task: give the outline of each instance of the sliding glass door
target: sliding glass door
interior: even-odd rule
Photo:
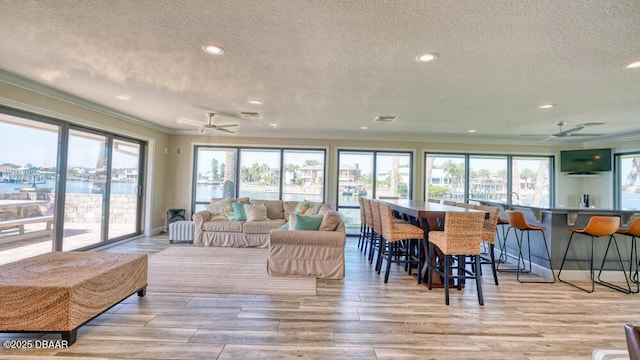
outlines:
[[[0,264],[6,263],[53,251],[53,238],[54,208],[58,183],[56,179],[58,141],[60,134],[60,126],[54,124],[24,119],[13,114],[0,112],[0,133],[2,137],[0,144]]]
[[[360,226],[360,210],[358,197],[378,198],[389,198],[410,199],[412,195],[413,162],[413,152],[379,151],[355,150],[338,150],[338,172],[337,209],[344,216],[347,232],[351,234],[356,233]]]
[[[105,216],[106,203],[108,155],[106,151],[108,138],[104,135],[71,129],[69,133],[68,141],[66,183],[65,189],[63,251],[68,251],[98,244],[103,241],[102,232]]]
[[[139,232],[141,227],[139,221],[141,217],[141,201],[143,190],[141,179],[142,167],[142,152],[144,148],[140,143],[125,139],[114,138],[113,143],[113,151],[110,181],[109,214],[108,239],[112,240],[116,239]]]
[[[146,144],[142,141],[129,138],[99,130],[80,127],[64,121],[0,106],[0,131],[3,140],[0,144],[0,264],[52,251],[67,251],[89,248],[142,233],[143,173]]]

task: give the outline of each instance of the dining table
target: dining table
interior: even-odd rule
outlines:
[[[444,220],[447,212],[485,212],[487,218],[489,217],[489,213],[482,210],[468,208],[420,200],[402,199],[380,199],[379,201],[390,206],[393,210],[402,215],[413,224],[421,227],[424,231],[424,236],[420,243],[418,251],[423,259],[421,269],[418,271],[417,280],[420,284],[424,278],[429,264],[428,257],[428,237],[429,231],[442,231],[444,226]],[[443,286],[442,279],[434,271],[433,281],[433,285],[437,287]]]

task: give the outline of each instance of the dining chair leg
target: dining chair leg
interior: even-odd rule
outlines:
[[[449,306],[449,268],[450,256],[445,254],[444,259],[444,280],[445,300],[445,304]]]
[[[425,263],[427,267],[427,281],[428,289],[432,291],[433,281],[433,267],[435,266],[434,261],[431,260],[434,259],[434,246],[431,242],[427,244],[428,250],[427,259],[426,257]]]
[[[481,276],[479,272],[475,272],[475,277],[478,296],[479,305],[483,306],[484,305],[482,288],[482,281]],[[476,255],[472,257],[476,258],[475,259],[476,268],[480,268],[480,259],[478,255]]]
[[[388,250],[387,249],[386,265],[384,281],[385,285],[388,281],[391,265],[395,250],[396,243],[394,243],[388,242],[387,246]]]
[[[379,275],[380,273],[382,262],[382,260],[386,242],[383,236],[380,235],[379,241],[378,254],[376,263],[375,270]]]
[[[458,256],[457,257],[457,273],[458,277],[457,282],[457,290],[460,291],[462,290],[463,279],[465,262],[466,262],[466,258],[464,255],[460,255]]]
[[[490,258],[492,271],[494,279],[495,285],[499,285],[497,274],[496,263],[494,251],[495,245],[493,244],[489,244],[490,252]]]
[[[368,258],[369,258],[369,263],[371,264],[373,263],[373,259],[375,255],[376,245],[378,243],[378,239],[379,235],[374,231],[372,230],[371,240],[370,242]]]

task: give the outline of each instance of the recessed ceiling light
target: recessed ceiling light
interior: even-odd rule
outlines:
[[[267,125],[271,127],[273,128],[277,128],[278,125],[275,123],[271,123]]]
[[[555,105],[553,104],[544,104],[537,107],[540,109],[547,109],[555,107]]]
[[[115,98],[120,100],[127,101],[131,100],[131,97],[130,96],[125,94],[123,94],[115,96]]]
[[[362,130],[366,130],[370,129],[366,126],[363,126],[359,128]]]
[[[417,62],[429,62],[435,60],[438,56],[438,54],[434,53],[425,53],[427,54],[420,55],[415,58]]]
[[[635,62],[630,63],[624,67],[627,69],[633,69],[640,68],[640,61],[637,61]]]
[[[472,129],[468,130],[469,133],[474,133],[478,130]]]
[[[262,101],[258,100],[248,100],[248,103],[256,105],[262,105],[263,103]]]
[[[222,46],[210,43],[206,45],[202,46],[202,49],[209,54],[214,55],[220,55],[224,54],[225,50]]]

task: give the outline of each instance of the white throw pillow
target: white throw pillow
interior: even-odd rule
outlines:
[[[247,220],[248,221],[261,221],[268,220],[267,213],[267,208],[264,204],[254,205],[244,204],[244,208]]]
[[[213,215],[218,215],[228,210],[228,209],[231,205],[230,198],[223,198],[225,199],[216,200],[212,200],[210,204],[207,206],[207,210]]]

